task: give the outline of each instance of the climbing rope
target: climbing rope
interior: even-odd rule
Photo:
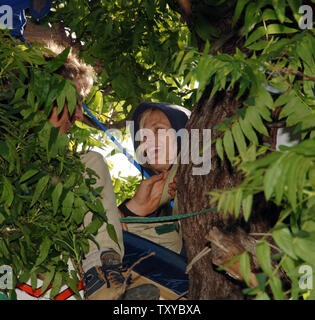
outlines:
[[[178,215],[169,216],[155,217],[130,217],[120,218],[120,222],[127,223],[141,223],[162,222],[168,222],[173,221],[180,220],[194,216],[200,215],[204,213],[216,211],[218,206],[214,207],[199,211],[200,212],[189,213]]]

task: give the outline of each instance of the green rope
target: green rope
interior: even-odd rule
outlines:
[[[142,223],[161,222],[166,222],[184,219],[190,217],[199,215],[204,213],[216,211],[218,207],[215,207],[203,210],[202,210],[198,212],[182,214],[180,215],[171,216],[153,217],[132,217],[120,218],[120,222],[127,223]]]

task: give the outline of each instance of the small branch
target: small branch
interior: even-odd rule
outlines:
[[[125,127],[126,127],[126,121],[130,118],[128,117],[122,120],[116,122],[112,120],[113,119],[105,115],[101,114],[94,110],[92,111],[94,112],[101,116],[104,116],[110,119],[110,120],[104,123],[100,121],[99,122],[107,129],[121,129]],[[99,130],[101,129],[100,127],[89,115],[83,114],[83,123],[89,126]],[[115,112],[112,116],[113,117],[115,116]],[[91,110],[91,109],[87,107],[87,108]]]
[[[107,129],[124,129],[122,128],[126,127],[126,123],[127,119],[125,119],[115,122],[108,122],[110,121],[103,123],[104,122],[99,122]],[[101,130],[100,126],[96,123],[95,124],[94,120],[87,115],[84,114],[83,123],[91,127],[96,129]]]
[[[276,246],[268,242],[268,245],[272,248],[276,250],[277,252],[281,253],[281,250]],[[257,242],[261,241],[261,239],[255,239],[256,243]],[[263,234],[267,236],[269,234]]]
[[[121,295],[125,293],[126,289],[128,284],[127,283],[132,271],[134,267],[142,261],[150,257],[151,256],[155,255],[155,252],[151,252],[151,253],[143,257],[142,257],[135,262],[127,271],[124,283],[123,284],[122,288],[120,288],[119,292],[114,300],[118,300]]]
[[[185,273],[188,274],[192,268],[193,265],[203,257],[211,251],[212,250],[208,247],[206,247],[194,257],[187,266],[186,269]]]
[[[20,232],[22,231],[19,227],[18,229],[3,231],[0,232],[0,235],[5,236],[9,236],[11,235],[15,232]]]
[[[175,300],[179,300],[185,296],[185,295],[189,293],[189,290],[186,291],[177,297]]]
[[[78,264],[74,264],[74,267],[77,272],[77,273],[79,276],[83,286],[83,298],[84,300],[88,300],[88,296],[87,291],[85,278],[84,273],[81,262],[78,262]]]
[[[249,233],[249,235],[254,236],[272,236],[272,234],[268,233]]]
[[[280,122],[268,123],[268,122],[264,124],[269,128],[282,128],[286,126],[286,121],[278,121]]]
[[[292,75],[298,76],[300,78],[311,81],[315,81],[315,76],[313,76],[307,75],[299,71],[296,71],[290,68],[285,68],[273,67],[271,68],[273,72]]]
[[[110,84],[108,87],[106,87],[105,91],[104,89],[102,93],[103,95],[104,96],[105,96],[111,93],[112,91],[112,87]]]

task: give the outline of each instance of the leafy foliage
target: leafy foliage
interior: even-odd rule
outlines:
[[[178,50],[178,46],[183,44],[189,35],[188,28],[183,25],[179,16],[169,9],[165,0],[151,1],[146,0],[136,1],[80,1],[59,1],[59,5],[56,5],[56,12],[49,21],[53,23],[63,21],[63,26],[75,33],[72,41],[81,46],[80,53],[85,60],[93,65],[96,59],[102,63],[102,70],[98,77],[99,89],[105,91],[111,87],[110,93],[103,96],[104,101],[101,113],[105,113],[111,110],[125,117],[138,105],[141,100],[152,99],[159,101],[168,101],[173,103],[182,104],[180,85],[173,76],[173,62],[172,57]]]
[[[113,187],[115,194],[118,207],[123,201],[127,199],[131,199],[134,195],[141,181],[141,179],[137,176],[133,176],[123,177],[119,174],[118,178],[113,177],[112,179],[113,183]]]
[[[273,152],[258,160],[244,162],[239,166],[245,176],[244,181],[233,189],[225,191],[216,190],[211,192],[212,197],[211,202],[218,202],[219,210],[238,216],[242,211],[245,219],[250,222],[251,207],[254,195],[263,192],[266,199],[273,202],[282,208],[278,221],[270,232],[281,253],[281,259],[276,268],[264,266],[271,257],[269,246],[267,242],[263,242],[266,249],[258,257],[262,269],[268,276],[263,287],[247,292],[251,294],[257,294],[257,297],[267,297],[266,285],[270,285],[275,298],[284,296],[280,288],[275,289],[272,285],[272,281],[278,283],[277,270],[281,267],[285,269],[292,282],[292,287],[287,293],[290,298],[296,299],[305,292],[297,286],[302,275],[298,272],[300,267],[306,264],[314,268],[313,251],[314,246],[315,208],[314,178],[315,150],[315,139],[308,139],[292,147],[283,147],[281,151]],[[314,290],[312,290],[309,299],[314,299]]]
[[[300,0],[242,0],[236,1],[192,0],[192,15],[189,29],[182,23],[180,15],[175,12],[177,0],[65,1],[55,1],[55,10],[43,23],[61,24],[69,33],[70,42],[80,47],[81,56],[92,65],[102,64],[96,84],[85,102],[101,120],[116,122],[129,117],[140,100],[167,101],[191,108],[202,96],[209,83],[213,82],[211,97],[220,91],[237,90],[237,99],[245,100],[242,107],[230,118],[212,129],[219,135],[214,142],[218,157],[229,162],[243,173],[244,181],[231,190],[215,190],[211,192],[212,203],[217,202],[222,214],[242,215],[246,222],[250,223],[253,200],[258,192],[281,208],[281,214],[274,228],[257,243],[256,253],[262,272],[256,275],[259,286],[243,291],[257,299],[314,299],[314,289],[307,292],[299,287],[300,267],[306,264],[315,268],[314,245],[315,219],[314,162],[315,138],[314,95],[315,46],[314,30],[302,30],[298,28]],[[69,140],[44,122],[55,100],[60,108],[65,100],[73,107],[76,100],[73,85],[61,79],[54,72],[66,55],[66,51],[47,65],[36,46],[26,50],[1,37],[1,113],[0,168],[3,178],[0,182],[0,225],[3,236],[0,240],[0,263],[14,263],[16,279],[23,280],[31,275],[35,286],[36,273],[46,272],[45,287],[52,280],[54,294],[64,280],[74,287],[75,275],[69,276],[66,265],[69,256],[78,260],[87,249],[87,236],[92,236],[104,216],[92,186],[93,176],[90,171],[88,179],[82,177],[83,170],[75,153],[65,151]],[[262,143],[261,136],[269,136],[269,125],[273,124],[276,110],[280,114],[276,121],[284,123],[285,127],[294,127],[301,137],[300,143],[294,147],[272,150],[269,145]],[[106,144],[104,135],[85,125],[79,125],[71,129],[70,142],[73,151]],[[122,179],[113,179],[118,203],[132,195],[138,182],[136,178]],[[245,282],[249,285],[249,255],[245,252],[238,257]],[[87,209],[95,211],[95,221],[86,229],[78,229]],[[278,272],[282,268],[291,281],[289,287],[285,286]],[[278,247],[279,254],[273,256],[268,236],[272,238]],[[232,51],[223,53],[223,47],[237,38]],[[229,33],[221,25],[226,23],[233,25]],[[45,114],[35,112],[44,107]]]
[[[53,72],[64,62],[65,52],[48,62],[44,59],[40,50],[35,46],[26,50],[25,46],[18,46],[5,34],[1,33],[2,50],[1,55],[0,137],[0,251],[0,265],[12,265],[15,283],[30,280],[35,289],[38,275],[43,275],[45,279],[42,292],[52,283],[51,298],[55,296],[63,284],[67,284],[78,295],[77,287],[79,279],[81,258],[89,249],[88,239],[94,240],[94,236],[100,226],[107,220],[99,194],[101,190],[92,188],[96,181],[94,172],[83,165],[78,154],[69,151],[70,138],[66,135],[59,135],[59,128],[55,128],[46,119],[54,102],[60,106],[67,99],[70,110],[74,110],[76,103],[76,91],[71,83]],[[94,214],[91,224],[83,227],[84,217],[90,211]],[[76,270],[70,271],[68,264],[70,258],[73,262]],[[10,297],[16,296],[13,289]],[[63,101],[58,100],[63,96]]]

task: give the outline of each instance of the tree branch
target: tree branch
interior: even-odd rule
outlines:
[[[294,75],[298,76],[298,77],[306,80],[315,81],[315,76],[313,76],[307,75],[299,71],[296,71],[290,68],[285,68],[273,67],[272,70],[277,73],[287,74]]]
[[[278,121],[280,122],[268,123],[268,122],[264,124],[268,127],[271,128],[282,128],[286,126],[286,121]]]
[[[124,129],[122,128],[126,127],[126,121],[129,119],[124,119],[116,122],[114,121],[108,121],[104,123],[100,121],[101,124],[107,129]],[[83,120],[82,122],[87,125],[91,127],[96,129],[101,130],[100,126],[96,123],[95,123],[93,119],[87,115],[84,114]]]

